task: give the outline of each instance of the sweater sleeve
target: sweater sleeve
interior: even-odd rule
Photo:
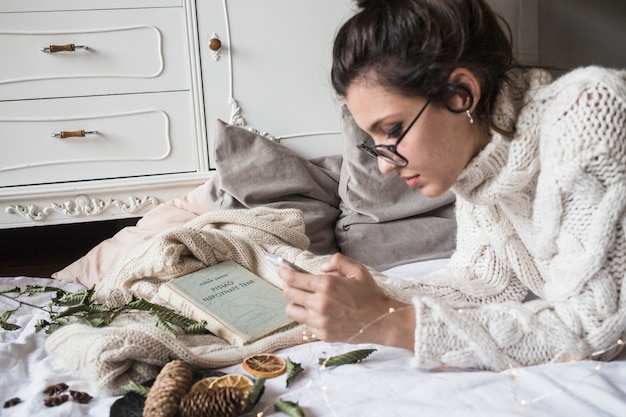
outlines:
[[[455,367],[500,370],[510,367],[590,358],[607,360],[618,352],[618,342],[626,329],[626,301],[621,288],[626,271],[626,96],[624,74],[592,69],[572,74],[550,89],[554,96],[543,98],[551,102],[541,120],[541,166],[531,218],[533,236],[522,239],[509,227],[515,224],[499,206],[459,206],[459,245],[449,267],[416,286],[417,293],[412,300],[416,310],[415,354],[418,366],[430,368],[446,365]],[[540,298],[521,303],[522,288],[531,288]],[[443,287],[432,282],[447,283]]]

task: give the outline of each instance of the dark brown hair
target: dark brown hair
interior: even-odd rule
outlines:
[[[513,57],[510,38],[500,25],[502,21],[508,27],[483,0],[357,0],[356,4],[360,10],[341,27],[335,39],[331,77],[334,90],[344,98],[348,88],[354,82],[360,80],[374,80],[398,95],[430,97],[436,103],[447,106],[451,96],[468,90],[450,80],[451,73],[457,68],[467,68],[476,75],[481,85],[481,96],[474,114],[491,125],[491,116],[498,93],[503,83],[507,81],[507,71],[520,66]]]

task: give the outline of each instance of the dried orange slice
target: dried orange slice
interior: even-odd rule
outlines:
[[[210,388],[221,387],[238,387],[246,391],[248,391],[253,384],[250,378],[244,375],[238,374],[229,374],[222,376],[218,377],[211,383]]]
[[[206,377],[199,380],[195,383],[193,385],[191,388],[190,392],[199,392],[208,390],[211,388],[211,384],[220,377],[216,376],[212,376],[210,377]]]
[[[245,358],[242,364],[244,370],[254,376],[265,378],[273,378],[283,374],[286,370],[286,361],[280,356],[273,354],[257,354]]]

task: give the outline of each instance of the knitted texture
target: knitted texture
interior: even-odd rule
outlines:
[[[532,71],[518,81],[528,87],[525,95],[517,97],[505,89],[499,98],[497,117],[505,125],[516,126],[515,138],[507,139],[494,132],[490,144],[470,162],[456,183],[458,232],[456,252],[447,268],[424,278],[400,281],[391,284],[414,296],[417,319],[415,353],[418,366],[430,368],[446,365],[456,367],[501,370],[514,366],[584,359],[609,359],[620,350],[614,346],[626,330],[626,298],[622,289],[626,266],[626,72],[590,67],[576,70],[551,83],[544,72]],[[523,302],[528,294],[537,299]],[[593,354],[609,350],[603,356]]]
[[[305,234],[302,214],[299,210],[283,209],[256,208],[252,209],[215,211],[200,216],[186,224],[166,231],[145,244],[128,253],[95,289],[94,299],[109,306],[121,305],[135,296],[153,302],[163,304],[156,294],[160,284],[176,277],[225,260],[232,259],[278,287],[282,287],[282,282],[277,274],[277,267],[264,257],[266,251],[273,252],[316,273],[329,256],[316,256],[305,250],[309,242]],[[140,383],[156,376],[161,366],[173,359],[180,359],[198,368],[218,368],[238,363],[251,354],[272,351],[304,342],[301,325],[267,337],[242,347],[232,346],[220,338],[210,335],[178,335],[175,339],[156,327],[153,319],[144,311],[130,311],[117,317],[108,327],[96,328],[78,323],[66,325],[49,336],[45,343],[46,349],[57,354],[103,393],[122,394],[121,386],[131,381]]]

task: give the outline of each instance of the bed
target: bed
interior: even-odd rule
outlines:
[[[346,111],[342,111],[343,155],[307,160],[255,132],[223,122],[218,122],[216,161],[237,161],[248,170],[244,177],[231,164],[223,163],[215,177],[185,196],[154,208],[135,226],[121,230],[116,236],[97,245],[82,258],[56,274],[55,279],[38,277],[1,277],[0,292],[31,285],[59,287],[69,292],[91,288],[114,295],[121,288],[132,288],[133,295],[150,297],[159,281],[152,278],[170,279],[181,273],[180,263],[196,269],[208,262],[191,231],[212,222],[224,223],[220,216],[237,213],[236,218],[279,216],[277,221],[290,223],[299,232],[285,239],[292,245],[302,247],[293,253],[282,244],[264,240],[262,250],[269,246],[313,268],[327,254],[339,250],[366,263],[390,279],[422,275],[444,266],[454,247],[453,196],[427,201],[392,178],[372,175],[376,163],[355,150],[363,135]],[[274,408],[275,399],[296,402],[306,416],[538,416],[622,416],[626,409],[626,353],[609,362],[581,361],[510,369],[499,372],[440,369],[427,372],[414,368],[408,351],[383,346],[328,343],[295,333],[301,339],[297,343],[256,345],[252,350],[269,351],[300,364],[305,369],[288,388],[284,376],[268,379],[261,400],[248,416],[283,415]],[[130,323],[113,321],[109,327],[72,330],[73,323],[50,335],[36,330],[38,321],[50,317],[43,308],[55,294],[47,292],[18,298],[26,303],[17,309],[16,293],[7,293],[0,297],[0,313],[8,327],[0,332],[2,416],[119,416],[126,395],[123,382],[145,383],[169,358],[151,355]],[[65,382],[71,390],[94,397],[86,404],[72,399],[52,408],[44,405],[46,387]],[[357,349],[373,349],[372,353],[358,363],[329,368],[319,367],[319,359],[347,353]],[[208,368],[225,373],[245,374],[238,357],[249,352],[222,355]],[[135,346],[134,357],[146,355],[140,370],[128,365],[122,351],[124,346]],[[106,357],[117,367],[105,377],[93,372]],[[276,277],[274,264],[253,263],[264,275]],[[171,347],[172,337],[161,337],[156,327],[150,331],[157,342]],[[199,360],[197,355],[180,349],[177,354]],[[132,274],[119,279],[134,259]],[[178,254],[175,262],[168,262],[171,247]],[[238,235],[232,227],[220,236]],[[118,343],[98,347],[102,339]],[[168,246],[174,232],[178,233],[174,246]]]
[[[357,346],[327,343],[319,341],[277,351],[280,356],[288,357],[302,365],[306,372],[287,389],[284,376],[267,380],[265,393],[255,410],[265,416],[284,415],[275,411],[272,404],[276,398],[297,402],[307,416],[471,416],[622,416],[626,407],[626,358],[623,354],[614,361],[607,363],[587,361],[544,365],[498,372],[474,372],[453,370],[432,372],[419,371],[411,367],[409,354],[403,350],[373,345]],[[31,308],[21,308],[10,321],[22,327],[19,331],[3,332],[0,347],[0,361],[2,368],[0,387],[3,403],[17,396],[24,401],[14,407],[1,409],[2,416],[59,416],[78,415],[99,417],[113,415],[110,408],[123,396],[102,394],[76,372],[62,359],[44,349],[45,333],[35,333],[35,322],[47,314],[43,311]],[[70,401],[57,407],[45,407],[43,401],[45,387],[61,382],[68,384],[71,389],[88,393],[95,398],[86,405]],[[318,358],[350,351],[357,348],[375,348],[375,352],[360,363],[323,370],[317,364]],[[72,290],[83,286],[40,278],[14,277],[0,280],[1,286],[56,285]],[[392,274],[426,270],[440,266],[442,262],[426,261],[391,270]],[[29,303],[43,305],[48,301],[49,294],[28,298]],[[15,308],[15,303],[2,297],[0,304],[1,311]],[[225,372],[246,374],[239,364],[220,369]]]

